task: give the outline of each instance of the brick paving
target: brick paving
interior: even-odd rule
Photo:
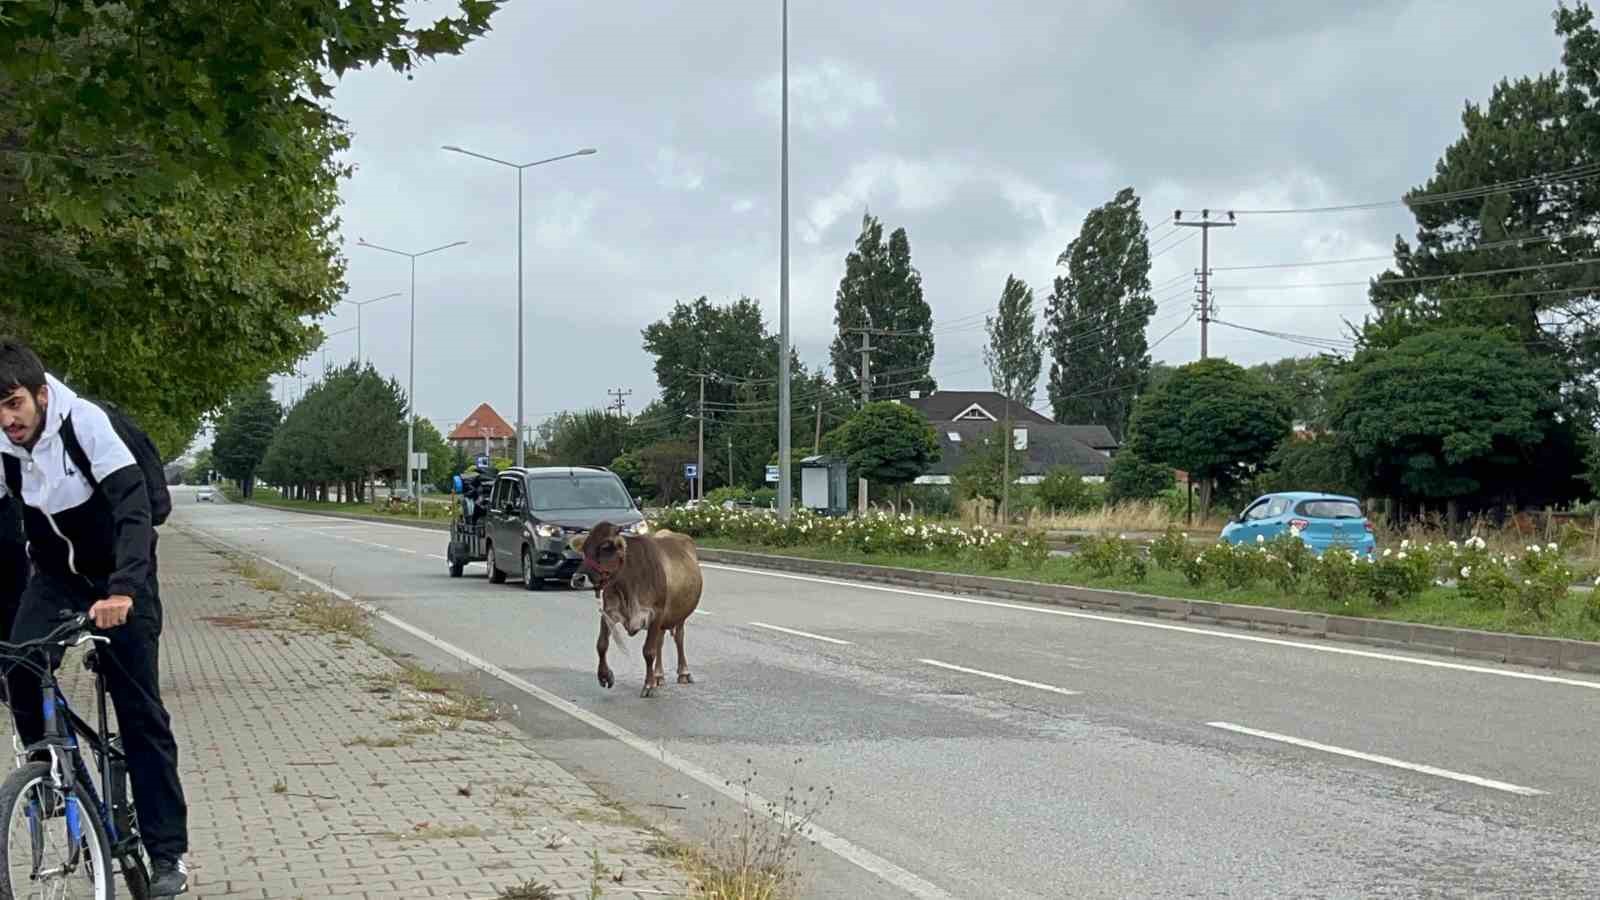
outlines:
[[[648,853],[655,836],[625,823],[590,787],[530,749],[507,723],[439,719],[429,714],[432,698],[394,680],[401,667],[370,645],[301,626],[289,613],[292,600],[264,581],[239,574],[220,553],[177,529],[165,529],[161,541],[161,571],[166,620],[162,641],[162,689],[175,726],[190,812],[192,897],[252,900],[363,898],[496,898],[508,887],[537,881],[558,897],[684,897],[684,877],[672,864]],[[594,853],[606,873],[597,878]]]

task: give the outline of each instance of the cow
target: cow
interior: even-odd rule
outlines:
[[[574,536],[570,545],[584,556],[584,569],[592,574],[601,617],[598,642],[598,681],[606,689],[614,687],[614,677],[606,659],[610,638],[614,633],[619,645],[625,647],[622,631],[632,636],[645,629],[644,651],[645,681],[640,697],[650,697],[663,683],[662,637],[670,630],[677,646],[678,684],[693,684],[684,652],[684,623],[698,606],[704,584],[693,542],[687,535],[663,530],[649,535],[625,536],[612,522],[600,522],[585,535]]]

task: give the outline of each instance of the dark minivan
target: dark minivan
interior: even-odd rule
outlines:
[[[601,521],[608,521],[621,527],[626,534],[640,534],[646,529],[643,515],[634,503],[620,477],[603,467],[564,467],[510,468],[500,473],[493,488],[485,521],[486,555],[491,583],[503,583],[509,574],[516,573],[527,590],[538,590],[548,580],[574,582],[583,558],[568,545],[572,537],[586,533]]]

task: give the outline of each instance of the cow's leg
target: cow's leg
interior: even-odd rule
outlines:
[[[645,679],[644,686],[641,692],[641,697],[649,697],[653,695],[653,690],[660,682],[660,677],[658,673],[658,665],[662,648],[663,630],[651,624],[644,641],[643,652],[645,667]]]
[[[614,676],[607,662],[607,653],[609,645],[610,635],[608,624],[602,614],[601,618],[599,636],[597,644],[598,658],[598,680],[601,686],[609,689],[614,686]]]
[[[694,684],[685,656],[684,647],[684,640],[685,624],[681,622],[672,630],[676,646],[678,665],[678,684]]]

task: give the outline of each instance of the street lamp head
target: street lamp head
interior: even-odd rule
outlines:
[[[578,151],[577,150],[578,155],[594,155],[597,151],[596,149],[591,147],[592,148],[584,148]]]
[[[442,146],[443,150],[454,152],[465,152],[461,147],[454,145],[446,145]]]

